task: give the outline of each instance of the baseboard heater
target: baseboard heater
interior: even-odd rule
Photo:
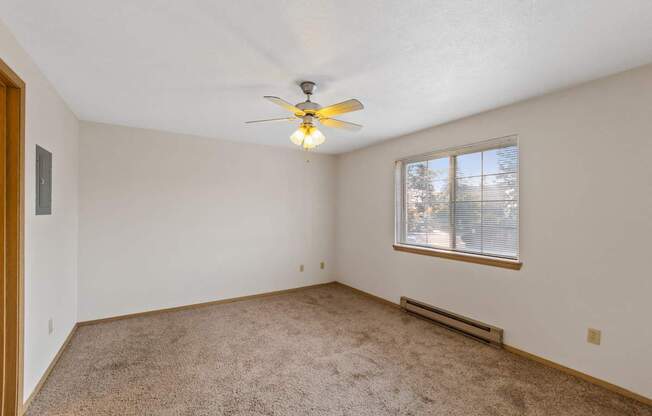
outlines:
[[[499,328],[435,307],[403,296],[401,299],[401,307],[406,311],[465,334],[482,341],[497,346],[502,347],[503,341],[503,330]]]

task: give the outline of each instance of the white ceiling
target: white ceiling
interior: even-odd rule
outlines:
[[[304,100],[296,82],[306,79],[319,83],[314,100],[325,105],[356,97],[365,104],[365,110],[340,117],[366,125],[358,134],[323,129],[328,141],[319,150],[330,153],[340,153],[519,100],[652,62],[652,0],[481,0],[473,1],[395,0],[280,1],[152,0],[115,1],[77,0],[0,0],[1,17],[80,119],[291,147],[288,137],[295,128],[289,124],[243,125],[245,120],[284,116],[283,110],[262,99],[262,95],[276,95],[295,103]]]

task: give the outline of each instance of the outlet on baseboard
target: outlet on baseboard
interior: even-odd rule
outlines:
[[[49,318],[48,323],[48,333],[50,336],[53,332],[54,331],[53,320],[52,318]]]
[[[299,267],[299,271],[302,272],[304,271],[304,266],[302,263]]]
[[[588,329],[587,338],[587,342],[597,345],[600,345],[601,341],[601,331],[596,329],[590,328]]]

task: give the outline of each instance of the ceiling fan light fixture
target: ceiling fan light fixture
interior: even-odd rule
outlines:
[[[289,121],[301,120],[300,126],[290,137],[291,142],[305,150],[312,150],[325,142],[325,136],[315,127],[314,123],[319,123],[328,128],[343,129],[351,131],[357,131],[361,129],[361,125],[332,118],[338,115],[360,110],[364,108],[361,102],[356,99],[350,99],[324,107],[315,102],[311,101],[311,96],[315,92],[316,84],[310,81],[305,81],[300,84],[302,90],[307,97],[305,101],[294,105],[287,101],[275,96],[265,96],[263,97],[293,114],[289,117],[247,121],[246,124],[252,124],[266,122]]]
[[[305,150],[309,150],[317,147],[325,142],[325,136],[317,128],[312,125],[303,123],[290,137],[290,139],[295,145],[300,146]]]
[[[290,137],[291,142],[298,146],[301,146],[304,140],[306,134],[306,130],[308,130],[303,126],[305,125],[301,125]]]

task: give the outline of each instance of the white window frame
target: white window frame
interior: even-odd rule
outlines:
[[[468,252],[460,250],[436,247],[406,242],[407,214],[405,205],[406,197],[406,168],[407,164],[447,157],[456,156],[507,147],[518,146],[518,135],[511,135],[477,143],[434,151],[402,159],[395,161],[395,227],[394,248],[398,250],[450,258],[511,268],[520,269],[520,258],[521,254],[520,245],[521,204],[520,183],[520,148],[518,155],[518,165],[516,173],[518,186],[518,210],[517,237],[517,258]],[[456,158],[452,158],[449,168],[451,215],[450,223],[451,227],[455,226],[453,203],[455,199],[456,177],[456,168],[455,164]],[[482,261],[486,258],[490,261]]]

